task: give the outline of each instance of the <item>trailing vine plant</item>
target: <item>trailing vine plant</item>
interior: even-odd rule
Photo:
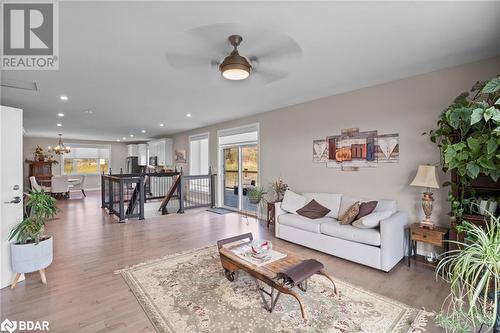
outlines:
[[[486,175],[497,181],[500,177],[500,75],[488,81],[478,82],[472,87],[471,92],[465,92],[456,97],[452,104],[442,112],[437,123],[437,128],[428,133],[430,140],[440,148],[441,164],[443,171],[455,171],[458,178],[458,184],[447,182],[442,185],[446,186],[461,186],[461,197],[455,197],[454,193],[457,193],[457,189],[452,187],[448,198],[451,203],[451,215],[460,220],[470,201],[464,197],[464,188],[481,174]]]

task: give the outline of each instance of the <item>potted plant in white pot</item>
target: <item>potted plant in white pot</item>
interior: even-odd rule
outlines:
[[[10,288],[14,288],[20,278],[21,274],[39,271],[43,283],[46,283],[45,273],[44,269],[52,263],[53,257],[53,240],[51,236],[44,235],[46,221],[55,216],[57,209],[56,200],[50,196],[40,191],[32,191],[26,194],[26,211],[25,218],[10,231],[9,240],[15,240],[11,245],[11,258],[12,268],[16,275]]]
[[[490,219],[486,222],[486,226],[482,228],[465,221],[460,226],[466,237],[464,242],[452,242],[458,244],[458,249],[447,252],[437,267],[437,274],[450,283],[451,292],[443,304],[443,308],[437,316],[437,322],[448,332],[458,332],[462,333],[469,332],[499,332],[500,265],[500,218],[489,214]]]

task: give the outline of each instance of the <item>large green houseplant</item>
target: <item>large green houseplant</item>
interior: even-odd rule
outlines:
[[[466,236],[465,242],[455,242],[459,249],[450,251],[440,262],[435,273],[444,278],[450,285],[451,292],[443,304],[443,308],[437,316],[437,323],[448,331],[462,333],[478,331],[488,332],[493,328],[498,311],[500,287],[500,218],[491,215],[485,229],[467,222],[463,223],[462,228]]]
[[[55,199],[41,191],[33,190],[26,194],[26,209],[25,218],[11,230],[9,237],[9,241],[15,239],[16,243],[22,244],[31,243],[38,243],[42,238],[46,221],[51,218],[54,217],[57,212],[57,204]]]
[[[45,273],[44,269],[52,263],[53,257],[53,237],[44,235],[45,227],[45,223],[57,213],[57,205],[55,199],[41,191],[32,191],[26,194],[26,211],[24,219],[10,231],[9,240],[15,240],[11,244],[11,257],[12,269],[16,275],[10,287],[14,288],[21,275],[21,274],[39,271],[43,283],[46,283]]]
[[[437,123],[437,128],[429,132],[430,140],[439,146],[441,154],[441,164],[444,171],[454,171],[460,180],[452,186],[465,186],[482,174],[490,177],[496,182],[500,177],[500,77],[496,77],[488,81],[476,83],[472,88],[470,93],[466,92],[458,96],[454,101],[440,116]],[[464,192],[452,188],[449,197],[452,208],[452,215],[459,219],[468,207],[469,201],[463,196]],[[453,197],[456,192],[462,193],[462,197]],[[449,181],[446,185],[450,185]]]

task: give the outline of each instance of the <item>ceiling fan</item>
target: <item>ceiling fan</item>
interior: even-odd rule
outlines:
[[[232,35],[227,38],[229,42],[234,48],[232,51],[222,62],[219,66],[219,69],[223,77],[229,80],[243,80],[249,77],[252,69],[252,66],[248,60],[244,57],[240,55],[237,48],[244,39],[239,35]]]
[[[217,68],[224,79],[235,81],[239,81],[254,77],[258,78],[268,83],[282,79],[294,68],[302,52],[300,46],[291,38],[287,36],[270,32],[259,31],[255,29],[246,29],[230,24],[218,24],[199,28],[189,31],[188,38],[180,48],[189,49],[182,53],[167,52],[166,57],[169,64],[176,69],[199,68],[205,68],[213,70]],[[246,50],[239,54],[243,40],[242,34],[230,34],[226,41],[220,36],[232,30],[249,30],[243,47]],[[193,41],[189,37],[196,37]],[[233,50],[228,50],[230,45]]]

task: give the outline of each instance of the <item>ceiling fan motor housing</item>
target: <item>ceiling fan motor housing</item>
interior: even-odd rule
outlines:
[[[231,35],[228,39],[231,44],[234,48],[230,55],[224,58],[223,62],[220,64],[219,68],[221,73],[224,78],[232,80],[242,80],[247,78],[250,74],[252,67],[246,58],[238,54],[237,46],[242,42],[242,37],[238,35]]]

